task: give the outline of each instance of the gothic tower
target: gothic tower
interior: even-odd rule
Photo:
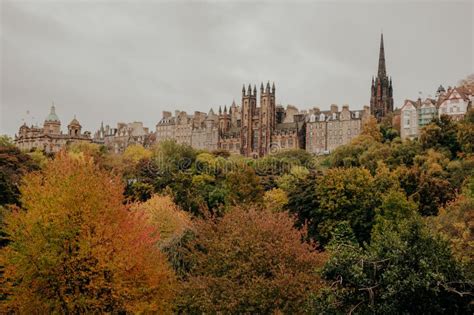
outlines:
[[[370,111],[373,116],[378,120],[376,121],[381,121],[387,114],[393,112],[393,98],[392,79],[387,76],[386,70],[384,49],[383,34],[382,32],[381,37],[379,56],[378,69],[378,73],[376,79],[372,78],[371,92],[370,107]]]
[[[256,112],[256,86],[252,94],[252,91],[250,83],[246,94],[244,85],[242,92],[242,105],[241,128],[241,154],[245,156],[250,156],[252,152],[254,145],[254,140],[253,127],[252,123],[253,117]]]
[[[265,90],[263,83],[261,83],[260,108],[260,123],[259,152],[259,156],[264,156],[270,152],[270,150],[272,131],[274,130],[276,113],[275,110],[275,87],[274,82],[272,88],[270,88],[270,84],[268,81]]]
[[[223,113],[220,106],[219,109],[219,134],[221,134],[221,135],[229,131],[231,124],[231,120],[230,116],[227,111],[227,106],[225,106],[224,109]]]

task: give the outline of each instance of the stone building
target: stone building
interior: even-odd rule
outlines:
[[[214,114],[212,108],[207,115],[204,113],[199,112],[195,112],[192,121],[191,138],[189,144],[193,147],[197,149],[208,150],[210,151],[218,149],[219,128],[218,124],[219,118],[218,116]]]
[[[372,78],[371,90],[370,107],[370,113],[380,122],[385,116],[393,111],[393,96],[392,79],[387,76],[386,69],[384,48],[383,35],[381,33],[381,38],[379,56],[378,69],[378,73],[376,79]]]
[[[116,128],[112,128],[108,125],[104,126],[102,122],[100,129],[94,134],[93,141],[94,143],[101,144],[105,146],[114,153],[123,153],[128,146],[135,144],[139,144],[145,147],[151,146],[155,141],[155,135],[149,132],[149,128],[143,126],[143,122],[137,122],[127,123],[119,122]]]
[[[369,107],[365,106],[363,110],[350,111],[348,105],[344,105],[341,111],[338,110],[338,106],[333,104],[329,111],[322,111],[318,108],[311,109],[306,118],[306,150],[311,153],[317,155],[330,153],[339,146],[347,144],[355,137],[359,135],[366,119],[370,116]]]
[[[163,112],[163,116],[156,126],[156,139],[158,143],[166,139],[174,139],[177,143],[188,144],[194,148],[210,150],[223,149],[235,154],[239,154],[250,157],[259,157],[264,156],[274,150],[297,148],[304,148],[304,135],[305,118],[296,107],[290,105],[285,109],[275,103],[275,84],[271,88],[269,81],[265,88],[262,82],[260,89],[260,106],[257,106],[257,89],[255,85],[252,91],[250,84],[247,90],[243,87],[242,94],[242,106],[237,106],[234,101],[230,107],[219,107],[218,115],[211,109],[207,115],[198,111],[191,116],[182,111],[176,111],[173,117],[170,112]]]
[[[82,127],[79,122],[75,117],[67,126],[68,132],[64,134],[61,130],[61,122],[55,111],[55,107],[54,104],[51,108],[50,113],[45,120],[42,128],[37,126],[32,126],[28,127],[25,122],[19,129],[18,135],[15,135],[15,145],[22,150],[31,151],[29,150],[39,149],[49,153],[57,152],[69,145],[73,143],[86,142],[91,142],[90,132],[86,132],[82,133]]]
[[[220,134],[219,147],[225,149],[233,146],[235,151],[239,150],[241,155],[249,157],[261,157],[266,155],[273,151],[289,149],[304,148],[304,127],[305,123],[304,116],[299,114],[298,110],[293,106],[288,106],[286,110],[282,107],[276,105],[276,91],[274,83],[271,88],[269,82],[264,86],[261,82],[260,91],[260,106],[257,106],[257,89],[254,85],[253,91],[250,84],[246,90],[244,85],[242,91],[242,102],[240,119],[234,119],[235,124],[232,124],[231,117],[225,115],[222,119],[223,121],[220,127]],[[240,143],[236,142],[238,137],[240,137]],[[235,146],[238,145],[238,150]]]
[[[275,86],[267,83],[265,87],[262,83],[260,89],[259,102],[257,102],[257,86],[242,88],[242,105],[238,106],[234,101],[230,107],[220,107],[217,114],[211,109],[208,114],[197,112],[189,117],[186,112],[176,111],[174,116],[169,112],[163,112],[163,116],[156,126],[156,141],[160,142],[166,139],[172,139],[179,143],[186,143],[197,149],[213,150],[218,149],[226,150],[233,154],[238,154],[249,157],[261,157],[280,150],[297,149],[305,149],[312,154],[324,154],[332,151],[339,146],[348,143],[361,132],[363,124],[370,114],[369,107],[365,106],[363,110],[352,110],[346,105],[339,111],[337,105],[332,105],[330,111],[321,111],[315,108],[307,112],[298,110],[297,106],[289,105],[285,108],[280,105],[276,105]]]

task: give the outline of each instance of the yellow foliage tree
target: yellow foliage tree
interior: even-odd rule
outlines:
[[[139,211],[143,211],[147,215],[149,223],[156,228],[160,234],[159,245],[164,246],[180,238],[191,226],[191,220],[188,213],[181,210],[172,200],[170,196],[164,196],[154,195],[152,198],[143,203],[138,203],[132,206],[132,210]]]
[[[152,154],[153,153],[149,150],[148,150],[141,145],[137,144],[133,145],[131,145],[127,147],[123,155],[124,160],[132,162],[134,164],[138,163],[139,161],[143,159],[147,159],[151,158]]]
[[[371,115],[368,118],[365,122],[362,130],[361,135],[365,135],[370,136],[376,141],[380,142],[382,139],[382,135],[380,131],[380,128],[377,122],[376,118]]]
[[[263,199],[265,208],[272,210],[270,211],[278,212],[283,211],[284,207],[287,205],[288,201],[288,197],[286,192],[282,189],[278,188],[275,188],[265,192]]]
[[[464,264],[469,265],[471,272],[474,272],[474,237],[473,233],[474,227],[474,198],[473,198],[467,194],[461,194],[452,202],[445,207],[440,209],[438,216],[429,219],[432,223],[435,229],[448,240],[450,244],[455,257]]]

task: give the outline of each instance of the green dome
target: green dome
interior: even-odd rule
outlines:
[[[46,118],[46,121],[55,121],[59,122],[60,121],[58,116],[57,116],[55,112],[55,108],[54,104],[51,108],[50,113]]]

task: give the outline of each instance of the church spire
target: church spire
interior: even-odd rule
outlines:
[[[381,33],[380,49],[379,54],[378,74],[378,76],[380,79],[385,77],[386,76],[386,72],[385,57],[384,50],[383,33]]]
[[[393,89],[391,79],[387,76],[384,47],[383,34],[381,32],[378,70],[377,75],[375,79],[373,78],[371,89],[370,110],[372,115],[380,122],[385,116],[393,111]]]

